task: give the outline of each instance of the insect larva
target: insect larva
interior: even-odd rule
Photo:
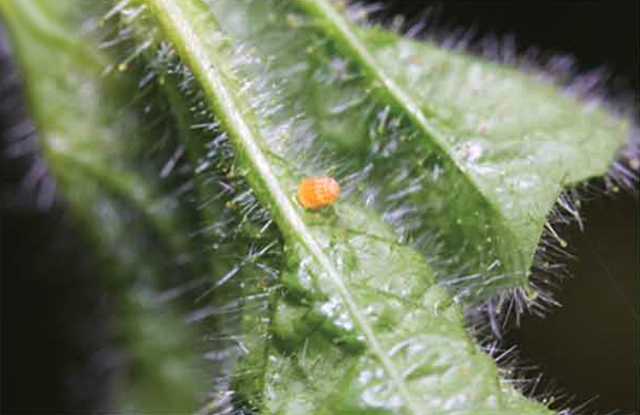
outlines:
[[[333,178],[327,177],[315,177],[313,178],[306,178],[301,181],[298,187],[297,193],[299,202],[305,207],[309,209],[317,209],[332,203],[340,196],[340,186]]]

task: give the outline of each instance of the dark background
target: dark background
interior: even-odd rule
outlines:
[[[99,328],[105,312],[101,296],[87,281],[92,279],[92,258],[85,256],[72,219],[61,209],[38,210],[32,203],[7,196],[27,174],[25,162],[7,157],[3,151],[2,170],[3,191],[2,238],[2,331],[0,339],[2,350],[2,412],[60,412],[82,408],[98,407],[108,388],[109,371],[85,353],[105,339]],[[540,370],[529,373],[530,378],[544,372],[536,391],[564,391],[572,408],[588,402],[583,413],[604,414],[618,409],[621,414],[639,413],[639,301],[640,297],[638,199],[624,192],[611,197],[604,197],[588,202],[583,211],[587,221],[584,233],[575,226],[562,229],[577,260],[567,260],[572,278],[564,281],[556,295],[563,307],[552,311],[545,319],[525,317],[519,330],[510,331],[505,345],[518,345],[521,365],[536,365]],[[458,28],[475,28],[478,46],[483,38],[515,35],[519,54],[534,46],[545,52],[539,56],[542,61],[555,54],[569,54],[575,58],[576,68],[582,73],[603,67],[613,76],[608,81],[608,92],[617,100],[638,99],[639,73],[640,6],[631,2],[592,2],[586,3],[534,2],[474,2],[377,1],[387,7],[379,18],[403,13],[409,20],[419,18],[431,7],[428,20],[438,25],[435,36],[444,39]],[[0,134],[9,125],[7,117],[15,116],[20,111],[14,96],[9,102],[5,97],[18,91],[7,83],[7,61],[0,58],[0,117]],[[78,382],[96,384],[94,388],[77,388]]]

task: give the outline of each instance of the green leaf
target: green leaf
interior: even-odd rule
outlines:
[[[594,103],[586,104],[561,91],[541,75],[529,74],[470,55],[446,50],[428,43],[404,38],[377,27],[354,27],[327,1],[254,2],[208,2],[226,32],[238,47],[257,50],[268,65],[245,64],[242,69],[250,76],[268,76],[277,85],[284,112],[294,120],[300,110],[306,116],[299,122],[291,122],[289,142],[305,142],[307,152],[323,154],[328,160],[314,169],[339,170],[348,185],[355,185],[355,197],[379,211],[404,239],[410,239],[426,255],[448,258],[433,264],[444,278],[457,286],[456,277],[467,276],[460,290],[473,288],[476,301],[509,287],[527,288],[529,270],[548,214],[561,192],[587,178],[604,175],[631,128],[628,121],[616,118]],[[294,160],[300,156],[300,145],[278,148],[282,157]],[[312,144],[307,137],[312,134],[317,137]],[[439,248],[434,254],[434,238]]]
[[[440,316],[434,327],[419,324],[434,319],[432,307],[443,304],[444,293],[437,288],[431,268],[393,232],[366,207],[341,202],[323,215],[310,215],[295,204],[295,182],[315,171],[331,171],[331,160],[320,167],[309,162],[316,149],[326,144],[324,131],[318,131],[316,143],[306,136],[333,108],[323,113],[303,100],[316,79],[325,75],[350,99],[362,104],[363,98],[345,93],[343,83],[315,62],[319,60],[335,65],[335,59],[352,59],[362,72],[352,78],[364,78],[358,87],[387,108],[396,123],[379,127],[397,142],[407,141],[417,153],[415,139],[431,137],[430,149],[418,155],[427,160],[431,155],[451,179],[439,178],[440,192],[454,184],[461,201],[441,201],[440,215],[432,221],[459,249],[464,238],[490,245],[492,235],[498,242],[497,248],[489,247],[489,260],[481,258],[480,264],[491,266],[496,259],[505,261],[508,277],[521,281],[530,266],[534,245],[526,246],[541,232],[542,222],[524,237],[516,233],[503,212],[497,212],[490,194],[485,196],[449,152],[437,119],[431,121],[417,111],[411,97],[402,92],[367,53],[343,20],[322,2],[281,2],[277,4],[262,2],[208,2],[226,32],[222,34],[203,4],[184,6],[165,1],[151,1],[147,3],[184,61],[190,66],[245,165],[247,178],[263,204],[269,208],[284,235],[290,264],[281,280],[287,290],[284,299],[277,302],[270,332],[276,337],[268,357],[265,382],[250,386],[239,382],[239,392],[249,393],[254,405],[271,413],[306,413],[375,410],[418,412],[441,407],[443,401],[429,399],[433,394],[440,399],[469,399],[459,410],[509,408],[524,401],[518,398],[510,399],[510,387],[497,384],[485,390],[467,394],[464,387],[477,383],[454,379],[449,387],[438,383],[436,360],[444,362],[443,373],[465,361],[474,366],[472,356],[479,354],[462,329],[457,332],[452,327],[463,325],[460,317],[448,321]],[[397,356],[390,351],[414,344],[419,351],[446,347],[447,341],[459,342],[460,354],[442,353],[409,366],[415,356]],[[482,374],[485,386],[498,375],[482,354],[471,373]],[[410,304],[427,308],[418,318],[402,320],[398,314],[411,310]],[[300,108],[308,109],[302,115],[305,131],[290,121]],[[373,185],[379,186],[395,166],[392,161]],[[258,84],[280,81],[278,90],[251,85],[255,78]],[[447,334],[435,341],[421,333],[437,334],[441,328]],[[339,150],[318,156],[341,160]],[[250,49],[238,59],[228,49]],[[264,102],[285,107],[279,111],[261,107]],[[323,83],[322,98],[331,97],[331,87]],[[407,137],[392,137],[404,128],[407,122]],[[566,98],[571,113],[579,104]],[[473,146],[470,155],[457,154],[458,158],[475,158]],[[484,211],[490,224],[476,218]],[[371,123],[371,106],[363,118]],[[611,141],[616,149],[623,134]],[[460,225],[471,216],[475,224]],[[453,221],[463,233],[451,231]],[[266,389],[264,401],[260,402],[261,387]],[[521,245],[527,257],[513,248]],[[349,157],[357,158],[357,151],[348,151]],[[286,89],[290,84],[306,91]],[[341,69],[349,69],[350,63],[345,61]],[[511,71],[515,81],[523,77]],[[288,168],[283,165],[283,159],[292,162]],[[368,148],[362,141],[355,148]],[[419,274],[417,287],[411,282]],[[302,153],[303,163],[294,159]],[[288,69],[287,83],[281,82]],[[317,123],[309,128],[309,118]],[[295,75],[305,76],[298,83]],[[429,200],[424,192],[420,201]],[[441,393],[430,393],[431,386]]]
[[[629,126],[596,106],[585,106],[541,79],[477,58],[406,39],[379,28],[355,26],[339,9],[344,5],[321,0],[237,1],[215,0],[124,0],[107,12],[100,3],[57,2],[69,20],[57,26],[28,19],[13,30],[31,36],[45,30],[41,55],[34,43],[19,46],[32,61],[24,64],[33,114],[44,144],[63,138],[66,159],[44,150],[70,204],[95,235],[108,226],[115,236],[97,244],[117,264],[106,273],[125,279],[117,295],[136,297],[139,277],[148,282],[145,290],[157,291],[174,284],[171,261],[184,251],[194,222],[203,228],[197,270],[180,272],[180,287],[204,268],[209,282],[196,297],[158,309],[133,301],[125,320],[141,379],[121,388],[134,397],[123,408],[189,408],[205,382],[188,370],[199,339],[208,327],[217,377],[205,411],[225,410],[219,396],[233,395],[235,409],[266,414],[550,414],[544,405],[523,397],[466,332],[459,302],[475,304],[510,287],[527,289],[529,268],[547,214],[562,189],[588,177],[604,174]],[[171,209],[156,211],[155,199],[171,190],[157,177],[157,166],[144,155],[160,132],[180,139],[186,158],[184,182],[193,183],[197,212],[183,198],[168,196]],[[319,211],[304,210],[295,197],[300,179],[317,175],[337,177],[344,190],[339,201]],[[54,27],[89,27],[98,22],[82,13],[85,6],[92,16],[103,12],[104,44],[118,44],[110,54],[90,50],[97,41],[74,41]],[[179,320],[189,301],[197,303],[190,322],[215,317],[215,325],[197,329]],[[89,209],[94,202],[108,207],[112,192],[127,202],[108,217]],[[1,10],[16,22],[24,21],[12,9],[39,2],[4,1]],[[55,71],[38,73],[37,68],[58,55],[67,59]],[[167,122],[145,131],[146,111]],[[172,331],[166,347],[159,340],[164,329]],[[161,400],[152,403],[150,390],[161,390]],[[129,216],[148,218],[130,227]],[[144,94],[142,106],[131,104],[138,94]],[[46,104],[63,99],[61,110]],[[120,26],[110,26],[117,15]]]
[[[498,410],[521,404],[521,411],[542,409],[519,398],[512,398],[511,387],[498,383],[496,368],[489,358],[477,350],[464,331],[462,319],[442,288],[435,284],[435,275],[419,254],[405,244],[398,242],[398,236],[370,209],[347,202],[338,202],[332,210],[320,214],[305,212],[295,201],[295,183],[305,175],[303,169],[283,165],[283,160],[291,159],[278,141],[292,136],[277,133],[285,130],[276,122],[289,119],[278,114],[260,118],[260,108],[246,96],[261,96],[259,89],[252,90],[249,79],[244,94],[241,87],[243,73],[233,66],[234,57],[229,51],[230,42],[201,2],[179,3],[160,0],[145,2],[182,59],[187,63],[237,152],[245,175],[263,205],[268,207],[284,237],[289,264],[280,279],[288,291],[276,307],[270,326],[274,340],[267,358],[266,379],[253,385],[240,382],[238,392],[249,393],[253,405],[273,413],[301,413],[371,411],[418,413],[442,408],[443,402],[459,400],[457,411]],[[451,379],[444,380],[442,374],[466,364],[485,387],[478,390],[476,379],[465,380],[466,368]],[[299,393],[291,393],[291,387],[297,384],[301,385]],[[267,389],[264,400],[260,400],[261,388]],[[414,318],[406,317],[407,312],[415,314]],[[434,349],[433,356],[424,352]]]
[[[133,100],[136,87],[131,81],[107,70],[115,65],[111,57],[99,50],[97,39],[88,37],[78,38],[74,35],[97,21],[92,17],[105,11],[87,9],[88,3],[38,1],[0,1],[3,19],[7,24],[22,71],[31,117],[37,129],[41,152],[67,206],[85,231],[88,251],[97,253],[102,267],[85,276],[102,287],[113,315],[109,321],[111,338],[119,348],[118,358],[127,364],[118,367],[118,376],[113,379],[117,392],[112,398],[112,409],[135,411],[189,411],[197,408],[206,380],[202,369],[200,343],[203,328],[185,324],[186,302],[164,300],[177,285],[188,286],[200,272],[196,263],[177,264],[175,260],[189,253],[187,210],[175,211],[170,198],[161,198],[168,190],[158,175],[158,168],[146,157],[157,145],[157,130],[142,127],[143,119]]]

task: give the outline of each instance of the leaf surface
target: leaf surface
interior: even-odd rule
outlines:
[[[404,240],[410,240],[423,254],[442,257],[433,264],[444,278],[468,277],[461,289],[475,288],[475,299],[489,296],[507,287],[527,287],[528,275],[546,218],[561,192],[588,178],[604,175],[630,130],[629,122],[615,117],[595,102],[584,104],[538,73],[528,73],[467,54],[446,50],[432,44],[404,38],[380,28],[354,26],[337,9],[343,3],[305,0],[284,2],[228,2],[212,0],[208,4],[238,47],[259,50],[262,63],[243,65],[248,74],[270,75],[270,81],[278,86],[278,100],[291,120],[288,143],[276,149],[312,173],[334,171],[341,176],[350,196],[379,211]],[[301,110],[304,114],[297,123],[295,119]],[[362,17],[357,8],[350,14]]]
[[[206,357],[218,363],[225,375],[215,380],[207,411],[224,410],[217,393],[232,392],[236,409],[268,414],[550,414],[545,406],[522,396],[466,332],[460,308],[445,285],[453,286],[464,302],[476,303],[509,287],[527,288],[529,269],[546,216],[562,188],[605,172],[629,127],[597,106],[585,106],[539,78],[474,57],[403,38],[378,27],[360,27],[346,19],[342,3],[304,0],[255,1],[199,0],[133,0],[115,2],[103,21],[108,28],[113,15],[121,20],[108,43],[129,51],[119,61],[108,54],[94,53],[55,30],[40,56],[32,44],[20,47],[43,60],[25,65],[35,118],[47,148],[62,138],[64,158],[49,150],[45,152],[62,182],[70,178],[63,191],[94,233],[111,225],[114,240],[101,247],[119,263],[130,257],[135,268],[154,263],[149,258],[179,256],[192,229],[183,223],[195,215],[202,227],[203,260],[195,262],[206,269],[207,289],[189,300],[199,305],[186,321],[219,321],[207,337],[216,339]],[[141,358],[150,369],[141,374],[167,391],[160,404],[191,401],[200,378],[184,371],[202,332],[178,321],[183,305],[166,306],[170,320],[142,324]],[[186,182],[192,185],[198,213],[178,197],[167,197],[173,209],[156,213],[154,199],[167,190],[143,155],[160,131],[177,138],[184,153]],[[303,177],[335,176],[344,188],[339,201],[317,212],[304,209],[296,199],[296,186]],[[175,371],[153,372],[155,343],[145,328],[168,328],[174,329]],[[135,80],[139,91],[154,90],[159,94],[142,98],[159,107],[166,125],[143,132],[144,112],[126,100],[135,99]],[[107,207],[107,188],[128,201],[107,217],[87,209],[90,200]],[[144,250],[139,242],[118,246],[117,239],[158,239],[166,248]],[[58,70],[39,74],[36,68],[56,55],[66,58]],[[148,219],[144,226],[126,229],[129,210]],[[117,89],[101,76],[105,68],[122,72]],[[167,285],[161,271],[149,271],[153,289]],[[60,112],[46,103],[54,97],[65,103]],[[84,4],[95,16],[103,5]],[[81,13],[74,24],[88,23]],[[140,408],[153,408],[153,403],[143,401]]]

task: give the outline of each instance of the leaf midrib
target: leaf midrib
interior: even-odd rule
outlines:
[[[403,109],[416,128],[421,129],[425,136],[430,136],[434,145],[438,147],[442,155],[449,159],[456,168],[459,175],[466,178],[477,190],[499,222],[511,224],[511,220],[506,217],[493,200],[488,197],[481,191],[482,187],[474,178],[468,174],[444,143],[446,142],[445,133],[427,119],[419,105],[399,86],[392,79],[376,61],[375,57],[371,54],[355,32],[350,28],[348,23],[340,13],[326,0],[292,0],[304,10],[320,18],[333,35],[334,40],[340,42],[342,46],[350,51],[354,59],[374,81],[379,83],[388,91],[394,102],[398,107]],[[514,233],[509,225],[508,231]]]
[[[412,413],[419,415],[420,411],[415,403],[400,373],[378,340],[371,325],[359,310],[355,300],[341,276],[303,221],[272,169],[265,155],[258,144],[261,137],[248,124],[239,105],[239,99],[228,85],[221,71],[222,59],[214,53],[207,53],[212,50],[206,47],[206,43],[193,28],[196,24],[190,20],[183,9],[173,0],[145,0],[183,58],[200,81],[215,112],[225,126],[238,152],[244,155],[247,161],[257,174],[254,178],[268,189],[269,205],[278,212],[272,212],[280,224],[280,228],[291,237],[297,239],[308,251],[335,285],[347,309],[367,340],[372,352],[379,360]],[[214,25],[212,15],[206,24]],[[221,34],[218,25],[214,29]]]

